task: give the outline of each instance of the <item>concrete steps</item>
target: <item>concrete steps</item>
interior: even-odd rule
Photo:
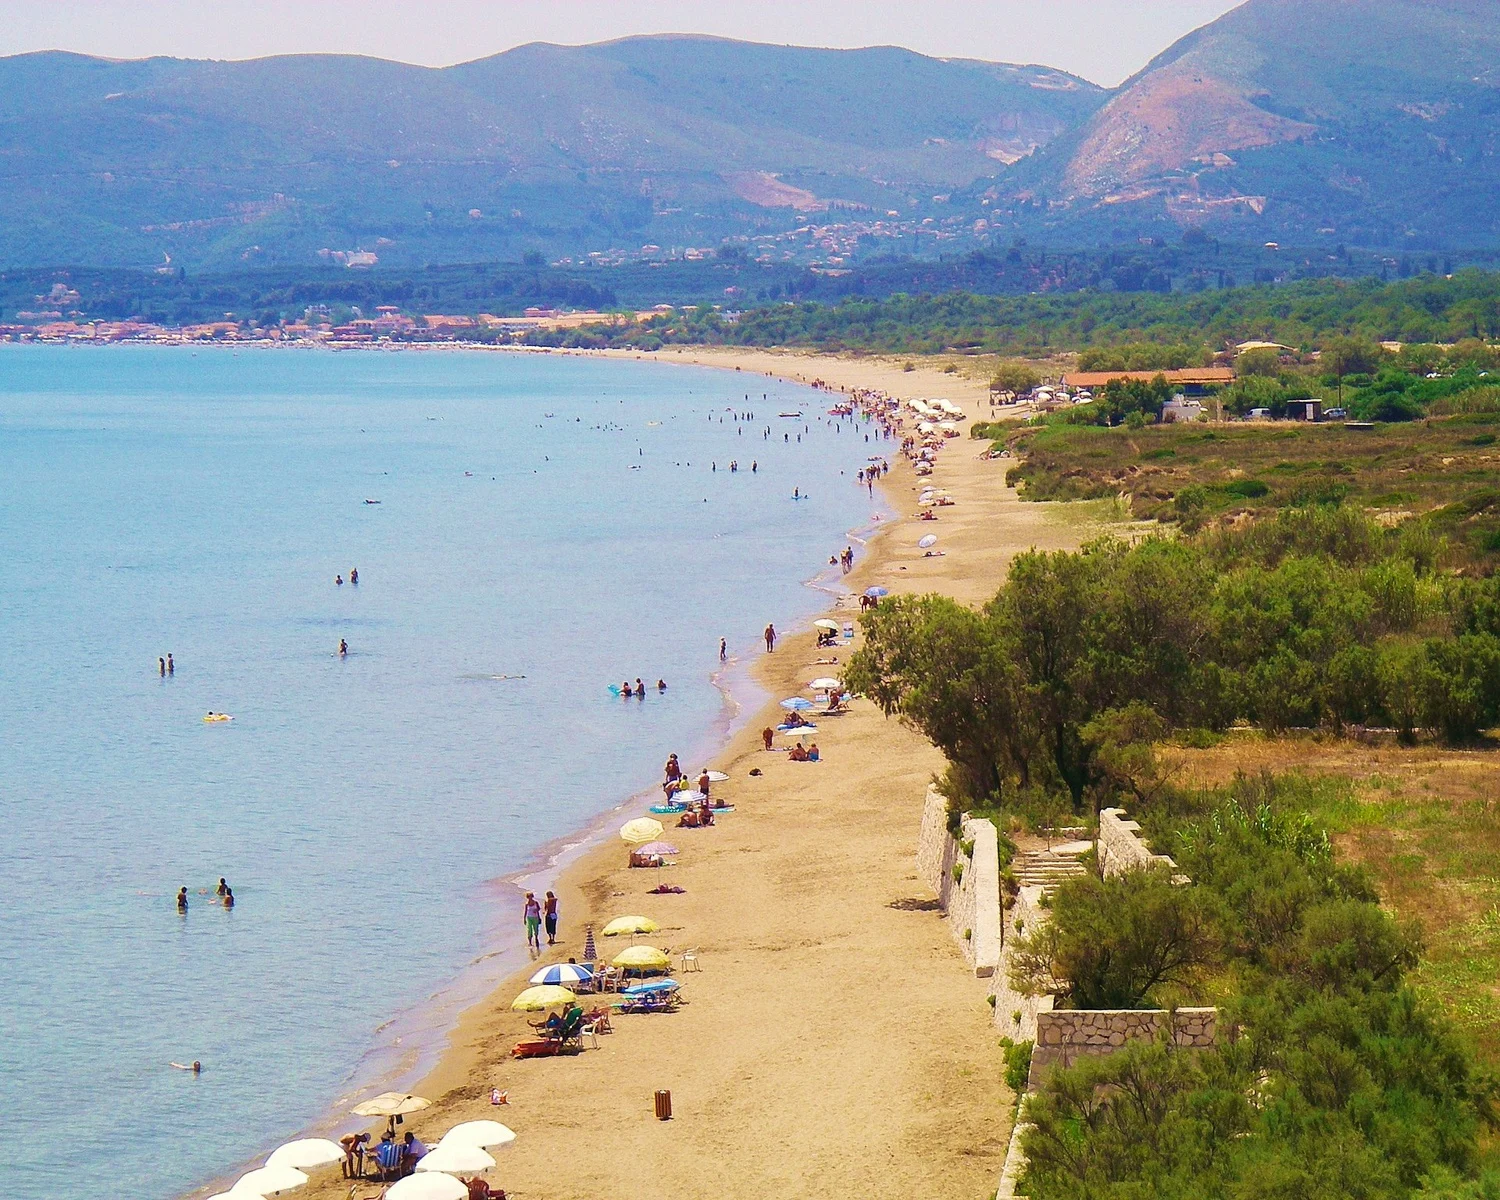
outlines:
[[[1040,886],[1050,888],[1063,881],[1085,874],[1086,869],[1077,857],[1092,848],[1087,841],[1061,844],[1049,850],[1024,851],[1017,854],[1012,864],[1012,869],[1021,886]]]

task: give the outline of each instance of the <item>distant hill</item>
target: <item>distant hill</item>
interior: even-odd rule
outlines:
[[[349,56],[289,56],[242,62],[112,61],[56,52],[0,59],[0,269],[68,264],[232,270],[380,263],[381,269],[659,247],[716,247],[725,238],[759,237],[751,253],[841,270],[860,258],[1006,250],[1019,239],[1050,246],[1178,238],[1195,225],[1228,242],[1292,242],[1337,256],[1339,244],[1425,253],[1500,246],[1500,0],[1252,0],[1175,44],[1114,92],[1048,67],[934,59],[896,48],[833,51],[680,36],[644,37],[579,47],[536,44],[442,70]],[[798,227],[838,225],[826,238]]]
[[[70,263],[147,265],[169,254],[176,264],[315,262],[319,249],[375,251],[383,260],[409,263],[517,256],[527,247],[584,249],[661,240],[714,243],[724,235],[837,207],[878,217],[991,174],[1082,122],[1106,97],[1101,88],[1051,69],[934,59],[895,48],[831,51],[676,36],[636,38],[579,48],[537,44],[443,70],[356,57],[295,55],[236,63],[159,59],[119,62],[53,52],[0,60],[0,266]]]
[[[1063,225],[1205,224],[1250,234],[1310,236],[1323,229],[1344,242],[1381,245],[1496,242],[1500,235],[1500,10],[1493,0],[1252,0],[1176,43],[1125,84],[1077,130],[1057,140],[1004,183],[1009,200],[1046,199],[1051,223]]]

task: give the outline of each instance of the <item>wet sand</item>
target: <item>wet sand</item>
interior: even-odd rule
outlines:
[[[529,1033],[527,1015],[508,1011],[530,967],[464,1015],[436,1069],[413,1089],[435,1103],[406,1124],[431,1145],[455,1122],[482,1117],[501,1120],[519,1134],[486,1178],[518,1198],[560,1200],[861,1196],[872,1200],[987,1196],[998,1179],[1010,1128],[1002,1055],[985,995],[915,874],[914,852],[925,785],[944,765],[930,743],[863,700],[846,715],[821,719],[816,737],[824,761],[802,765],[760,748],[760,729],[780,714],[774,706],[753,720],[711,764],[731,777],[714,791],[738,807],[707,830],[668,828],[666,839],[680,847],[678,865],[660,870],[627,869],[625,844],[613,836],[573,861],[559,877],[563,934],[542,963],[582,957],[584,928],[623,914],[649,915],[663,930],[642,942],[698,952],[702,970],[678,974],[687,1003],[675,1014],[617,1015],[598,1048],[559,1058],[513,1061],[509,1049]],[[1095,531],[1045,505],[1020,504],[1003,482],[1006,463],[980,460],[986,445],[964,437],[950,441],[931,480],[959,501],[931,522],[913,520],[918,482],[903,463],[883,483],[900,517],[882,527],[846,582],[854,594],[876,582],[898,591],[941,591],[973,604],[994,593],[1013,554],[1031,548],[1072,548]],[[705,350],[692,361],[958,401],[976,416],[975,385],[876,362]],[[796,633],[756,664],[754,674],[773,697],[804,694],[812,677],[838,673],[851,648],[817,651],[810,633]],[[322,1200],[350,1195],[350,1183],[325,1169],[301,1195]],[[673,1120],[654,1119],[653,1092],[672,1091]],[[945,556],[925,559],[914,543],[929,532]],[[687,889],[683,895],[647,895],[663,881]],[[600,957],[613,957],[619,939],[599,939]],[[508,1105],[491,1107],[491,1087],[508,1092]],[[380,1185],[361,1183],[352,1194],[375,1197]],[[831,613],[841,620],[858,610],[852,603]],[[523,938],[518,904],[514,937]]]

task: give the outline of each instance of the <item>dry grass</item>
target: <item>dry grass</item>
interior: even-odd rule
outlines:
[[[1500,752],[1368,744],[1318,737],[1272,739],[1253,734],[1235,735],[1210,750],[1170,750],[1181,771],[1179,782],[1188,787],[1224,784],[1239,774],[1298,773],[1318,785],[1306,789],[1313,816],[1328,827],[1341,853],[1371,869],[1387,905],[1401,917],[1417,919],[1424,931],[1427,951],[1413,982],[1448,1011],[1490,1064],[1500,1064]]]

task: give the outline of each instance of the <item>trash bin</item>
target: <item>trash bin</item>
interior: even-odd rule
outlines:
[[[671,1094],[669,1090],[659,1090],[654,1093],[656,1119],[664,1121],[671,1119],[672,1111]]]

